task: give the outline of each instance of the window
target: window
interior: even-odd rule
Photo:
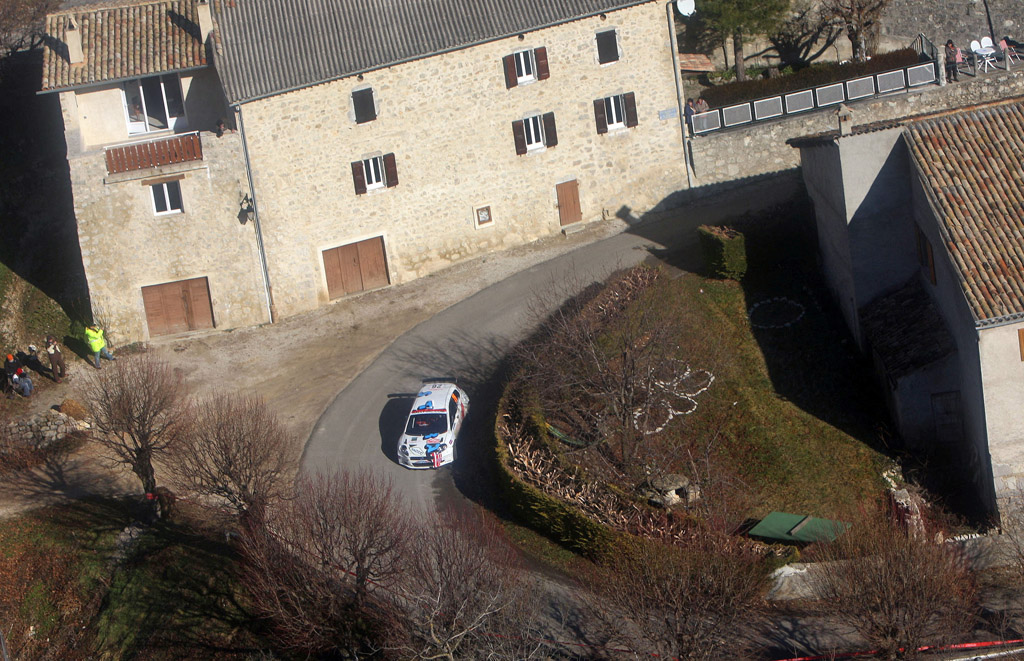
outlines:
[[[179,128],[185,119],[185,113],[180,83],[177,73],[126,81],[123,85],[123,98],[127,119],[129,135]]]
[[[917,224],[914,225],[915,232],[917,253],[920,264],[923,270],[927,273],[929,281],[934,285],[936,284],[936,277],[934,263],[934,256],[931,244],[926,235],[921,231]]]
[[[525,119],[516,121],[512,123],[513,134],[516,153],[521,155],[548,147],[557,146],[557,134],[555,125],[554,112],[530,116]]]
[[[351,163],[354,184],[356,194],[364,194],[368,191],[385,187],[390,188],[398,185],[398,180],[396,160],[393,152],[382,156],[372,156],[362,160]]]
[[[152,194],[154,208],[156,215],[162,215],[182,212],[183,208],[179,182],[175,180],[153,184],[150,186]]]
[[[619,55],[616,31],[613,29],[600,32],[596,35],[598,51],[598,60],[600,64],[606,64],[615,62],[619,60]]]
[[[631,128],[637,126],[638,120],[634,92],[607,97],[594,101],[595,117],[597,130],[599,134],[607,133],[610,129]]]
[[[374,95],[371,87],[366,89],[357,90],[352,93],[353,105],[356,123],[360,124],[375,120],[377,116],[374,100]]]
[[[546,48],[542,47],[536,49],[519,51],[503,58],[506,81],[506,88],[510,88],[537,80],[544,80],[550,77]]]
[[[475,208],[475,215],[476,227],[479,228],[489,226],[493,223],[493,217],[490,205],[486,206]]]

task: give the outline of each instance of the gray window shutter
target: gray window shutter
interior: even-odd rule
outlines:
[[[396,159],[394,153],[390,153],[383,156],[383,161],[385,177],[385,186],[389,188],[397,186],[399,182],[397,171]]]
[[[522,155],[527,153],[527,149],[524,124],[523,121],[514,121],[512,124],[513,135],[516,154]]]
[[[356,123],[364,123],[372,121],[376,119],[376,115],[372,89],[364,89],[353,92],[352,96]]]
[[[537,80],[543,80],[550,78],[548,59],[545,47],[540,47],[534,50],[534,57],[536,66]]]
[[[638,125],[638,118],[635,100],[635,95],[632,91],[623,95],[625,111],[625,125],[628,127],[634,127]]]
[[[365,175],[362,161],[356,161],[351,163],[352,172],[356,195],[364,194],[367,192],[365,179]]]
[[[503,58],[504,69],[507,89],[517,86],[517,76],[514,55],[508,55]]]
[[[544,142],[545,146],[550,147],[556,146],[558,144],[554,113],[550,112],[543,114],[542,119],[544,130]]]
[[[600,134],[604,134],[608,132],[607,122],[605,108],[605,99],[598,99],[594,101],[594,105],[597,133]]]
[[[597,33],[597,37],[598,55],[599,63],[603,64],[617,61],[619,58],[618,52],[616,31],[614,29]]]

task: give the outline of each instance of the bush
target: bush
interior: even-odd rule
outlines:
[[[907,48],[875,56],[867,62],[833,63],[818,63],[792,74],[775,78],[762,78],[730,83],[704,90],[702,96],[711,108],[716,108],[802,90],[835,82],[852,79],[876,73],[915,65],[921,62],[921,56],[914,48]]]
[[[713,277],[741,280],[745,274],[747,267],[744,235],[732,228],[703,225],[697,228],[703,254],[710,273]]]
[[[88,418],[88,412],[84,405],[80,402],[70,398],[66,398],[60,405],[59,411],[78,421],[84,420]]]

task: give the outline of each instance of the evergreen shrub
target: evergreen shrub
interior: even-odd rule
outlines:
[[[745,242],[743,234],[736,230],[728,227],[702,225],[697,229],[701,247],[710,275],[717,278],[741,280],[745,274],[747,269]]]

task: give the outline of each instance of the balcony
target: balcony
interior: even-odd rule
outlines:
[[[155,167],[193,161],[201,161],[203,157],[202,145],[198,132],[194,132],[161,139],[118,146],[105,149],[106,166],[108,174],[115,174]]]

